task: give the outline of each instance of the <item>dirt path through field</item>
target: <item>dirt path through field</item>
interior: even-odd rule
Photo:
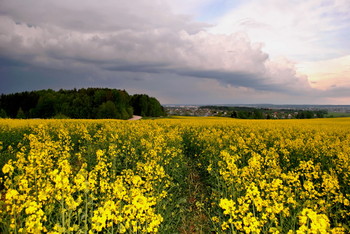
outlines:
[[[133,115],[133,117],[127,120],[139,120],[143,117],[141,116]]]
[[[210,233],[209,221],[205,211],[204,202],[205,204],[205,198],[207,195],[206,189],[199,172],[196,169],[194,165],[189,165],[190,169],[187,180],[188,182],[188,187],[187,208],[187,212],[184,218],[182,225],[179,230],[181,234],[195,234]]]

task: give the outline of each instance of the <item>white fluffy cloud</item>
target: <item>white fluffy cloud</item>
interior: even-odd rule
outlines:
[[[296,59],[323,59],[332,56],[341,56],[345,53],[350,53],[350,45],[343,45],[342,51],[337,48],[338,44],[345,41],[344,35],[339,35],[345,28],[349,37],[350,21],[350,6],[349,1],[339,0],[305,0],[289,1],[268,0],[264,1],[247,1],[247,3],[233,9],[219,19],[219,24],[210,31],[217,33],[230,33],[233,31],[244,31],[255,41],[260,41],[265,42],[265,49],[274,56],[290,56]]]

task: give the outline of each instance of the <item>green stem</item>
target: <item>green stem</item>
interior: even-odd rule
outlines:
[[[61,203],[61,217],[62,227],[65,228],[65,218],[64,205],[64,201],[62,196]]]
[[[88,221],[88,217],[87,219],[88,215],[88,196],[86,191],[85,193],[85,221],[84,219],[85,228],[84,226],[85,234],[89,233],[88,232],[88,223],[87,225]]]

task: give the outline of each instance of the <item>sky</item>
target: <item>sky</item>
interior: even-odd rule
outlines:
[[[150,0],[74,0],[0,0],[0,93],[9,93],[45,89],[66,89],[96,87],[124,89],[130,94],[145,93],[156,98],[163,104],[350,104],[350,0]]]

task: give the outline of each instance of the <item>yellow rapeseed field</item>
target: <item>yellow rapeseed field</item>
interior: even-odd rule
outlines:
[[[179,118],[135,121],[103,120],[21,120],[0,119],[0,165],[2,169],[0,173],[0,233],[184,233],[184,226],[189,226],[191,233],[350,233],[350,118],[301,120],[240,120],[228,118],[201,118]],[[193,194],[191,183],[204,188]],[[195,214],[201,217],[200,224],[190,217]],[[195,172],[199,178],[189,176]]]

